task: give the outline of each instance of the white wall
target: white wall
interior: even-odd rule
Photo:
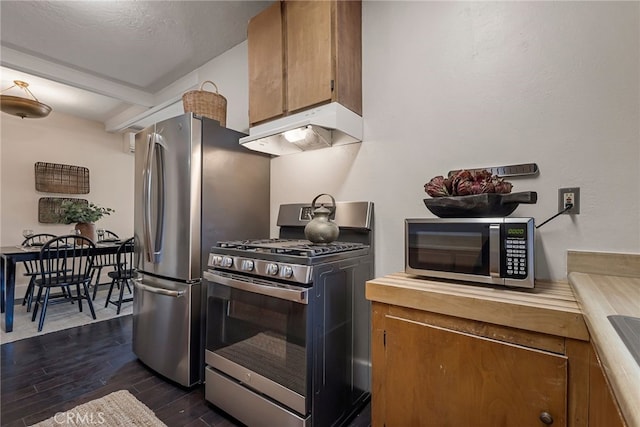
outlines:
[[[311,201],[318,193],[329,192],[339,200],[371,200],[375,202],[376,244],[376,275],[403,270],[403,219],[410,217],[432,217],[423,204],[425,182],[452,169],[536,162],[541,170],[538,177],[513,179],[514,191],[538,191],[538,204],[520,206],[513,215],[533,216],[539,224],[557,211],[557,188],[579,185],[582,198],[581,215],[559,217],[538,230],[536,275],[540,278],[556,280],[565,279],[567,249],[640,252],[640,2],[409,2],[365,1],[363,5],[363,91],[364,143],[281,157],[272,159],[271,196],[272,235],[278,235],[275,222],[278,205],[288,202]],[[228,101],[227,126],[240,131],[248,130],[247,48],[244,42],[197,70],[200,80],[214,80]],[[4,170],[9,163],[3,125],[1,189],[2,244],[13,244],[24,226],[22,218],[11,220],[12,237],[6,237],[5,214],[15,207],[5,195],[19,178]],[[62,143],[87,148],[78,138],[66,137],[62,128],[53,149],[45,139],[29,148],[50,153],[53,161],[82,158],[73,150],[58,151]],[[86,160],[92,174],[92,192],[88,198],[123,212],[108,195],[97,190],[94,171],[107,166],[102,155],[87,154]],[[32,174],[33,163],[43,158],[23,152],[16,142],[12,153]],[[33,141],[46,131],[39,124],[26,132]],[[29,208],[22,200],[20,210],[27,213]],[[17,127],[21,119],[9,117]],[[119,149],[119,135],[112,142]],[[32,220],[37,222],[36,203]],[[107,218],[99,223],[108,228]]]
[[[23,239],[21,230],[29,228],[37,232],[49,232],[53,234],[67,234],[75,225],[53,224],[38,223],[38,200],[42,197],[71,197],[84,198],[100,206],[114,208],[115,212],[96,222],[96,227],[109,229],[124,237],[133,236],[133,196],[134,156],[123,151],[123,135],[106,133],[102,123],[80,119],[54,111],[45,119],[23,119],[5,114],[0,117],[0,244],[5,247],[19,244]],[[88,167],[90,175],[90,194],[77,195],[46,193],[35,191],[35,162],[48,162]],[[19,289],[15,295],[22,297]]]
[[[378,2],[363,4],[363,97],[364,141],[360,144],[280,157],[272,160],[272,225],[278,205],[285,202],[311,201],[316,194],[329,192],[339,200],[371,200],[375,202],[376,244],[376,275],[403,270],[403,219],[410,217],[434,217],[423,205],[423,185],[432,177],[454,169],[536,162],[541,170],[538,177],[513,179],[514,191],[538,191],[537,205],[521,205],[513,215],[534,217],[538,224],[557,212],[557,188],[573,186],[581,187],[581,214],[559,217],[538,230],[536,275],[543,279],[562,280],[566,275],[566,249],[640,252],[640,68],[640,2]]]
[[[224,96],[227,100],[227,118],[226,127],[241,132],[248,133],[248,48],[246,40],[219,56],[198,69],[199,81],[211,80],[217,85],[220,94]],[[214,90],[210,85],[206,85],[205,90]]]
[[[204,82],[208,80],[213,82],[217,86],[219,93],[227,99],[227,108],[226,127],[241,132],[248,133],[248,79],[243,76],[248,76],[247,45],[245,41],[215,58],[196,70],[156,94],[156,99],[165,102],[176,97],[176,92],[185,86],[182,81],[189,81],[193,80],[197,82],[196,89],[200,89]],[[137,128],[145,128],[163,120],[180,115],[184,113],[184,106],[181,98],[177,98],[177,101],[156,112],[137,121],[132,125]],[[203,90],[214,92],[215,88],[209,84],[204,84]],[[134,114],[140,114],[140,110],[136,109]],[[128,119],[129,114],[125,113]]]

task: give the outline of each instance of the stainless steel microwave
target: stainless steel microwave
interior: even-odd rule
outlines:
[[[534,218],[504,218],[477,218],[405,219],[405,273],[416,275],[515,287],[534,288]]]

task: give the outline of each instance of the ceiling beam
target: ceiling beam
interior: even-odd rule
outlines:
[[[119,115],[105,122],[105,131],[110,132],[122,132],[132,130],[139,130],[157,121],[166,118],[172,117],[183,113],[183,109],[181,97],[174,97],[132,117],[124,119]],[[131,108],[124,113],[129,113]],[[155,117],[162,117],[158,119]]]
[[[3,46],[1,46],[0,65],[70,86],[78,88],[132,104],[148,107],[153,107],[155,98],[153,94],[124,85],[58,64]]]
[[[108,132],[121,132],[133,129],[139,130],[152,124],[157,120],[175,116],[183,113],[182,94],[189,90],[197,89],[199,80],[199,71],[195,70],[184,76],[162,90],[155,95],[156,103],[153,108],[142,110],[137,106],[131,107],[106,121],[105,122],[105,130]]]

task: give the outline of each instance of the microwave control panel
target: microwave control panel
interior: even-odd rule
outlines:
[[[502,265],[503,277],[515,279],[526,279],[528,275],[528,251],[529,245],[527,241],[527,223],[518,223],[508,224],[503,224],[504,247]]]

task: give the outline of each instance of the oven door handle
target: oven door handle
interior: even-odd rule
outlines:
[[[250,292],[303,304],[308,304],[308,289],[291,286],[277,286],[265,285],[244,281],[221,275],[211,271],[203,271],[203,277],[210,282],[219,284],[244,291]]]

